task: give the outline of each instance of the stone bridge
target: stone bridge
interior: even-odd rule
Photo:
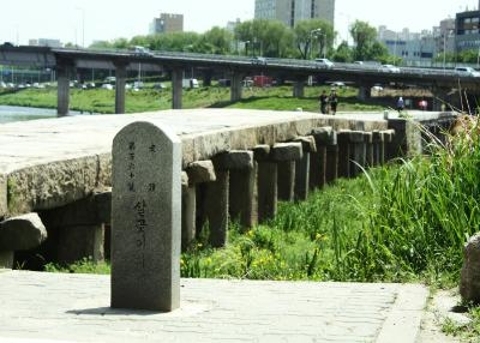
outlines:
[[[360,168],[380,165],[391,159],[422,151],[424,134],[420,126],[439,136],[455,117],[455,112],[409,112],[414,119],[402,119],[393,114],[386,120],[381,113],[356,113],[333,116],[297,111],[291,112],[221,109],[197,109],[192,110],[172,110],[130,115],[69,116],[60,118],[11,123],[0,125],[0,248],[0,267],[13,268],[17,257],[23,254],[42,256],[42,261],[71,262],[88,256],[98,261],[109,255],[109,242],[111,207],[112,143],[115,136],[124,126],[135,121],[147,121],[176,133],[182,140],[182,172],[177,181],[182,183],[182,248],[186,248],[206,222],[209,226],[211,246],[221,247],[226,243],[229,220],[237,220],[244,229],[275,216],[278,201],[303,201],[311,190],[318,189],[340,177],[355,177],[361,172]]]

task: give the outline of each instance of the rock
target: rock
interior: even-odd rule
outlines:
[[[47,232],[45,227],[37,213],[30,213],[9,218],[0,223],[0,251],[11,251],[26,250],[34,248],[40,245],[47,237]]]
[[[476,234],[469,239],[464,248],[464,260],[461,272],[460,289],[460,293],[463,301],[472,302],[476,304],[480,304],[480,234]]]

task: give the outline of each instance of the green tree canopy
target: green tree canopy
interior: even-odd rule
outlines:
[[[318,57],[323,52],[327,53],[329,48],[333,43],[335,34],[332,25],[326,21],[314,19],[300,21],[296,24],[294,29],[295,37],[295,47],[302,59],[310,59],[311,56]]]

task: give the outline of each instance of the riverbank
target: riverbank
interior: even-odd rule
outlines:
[[[262,88],[256,87],[244,88],[241,101],[230,102],[230,89],[226,87],[215,86],[184,90],[183,95],[183,108],[225,108],[258,109],[286,111],[300,109],[314,113],[319,111],[318,97],[322,90],[330,91],[330,85],[319,86],[305,87],[304,97],[300,98],[293,97],[292,86],[266,87]],[[358,88],[345,86],[337,89],[339,99],[338,112],[352,112],[375,111],[382,112],[384,108],[394,108],[397,97],[401,95],[407,99],[411,99],[411,109],[415,109],[419,99],[429,96],[428,92],[416,89],[397,90],[388,88],[372,92],[372,97],[363,102],[357,98]],[[86,113],[113,114],[115,105],[115,91],[105,89],[78,89],[72,88],[70,92],[70,110]],[[144,89],[138,90],[126,90],[125,113],[137,113],[171,109],[172,99],[171,89],[158,90],[148,86]],[[54,109],[57,105],[57,89],[23,89],[16,92],[0,92],[0,105],[45,108]]]

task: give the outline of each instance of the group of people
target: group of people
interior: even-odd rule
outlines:
[[[400,96],[397,101],[396,107],[399,112],[403,111],[405,107],[405,102],[403,98],[403,97]],[[422,110],[426,111],[428,107],[428,103],[426,99],[424,98],[422,98],[418,103],[418,107]]]
[[[330,114],[335,115],[337,110],[338,101],[338,97],[335,89],[332,89],[329,95],[328,96],[325,90],[323,90],[319,97],[320,106],[320,110],[322,114]]]

